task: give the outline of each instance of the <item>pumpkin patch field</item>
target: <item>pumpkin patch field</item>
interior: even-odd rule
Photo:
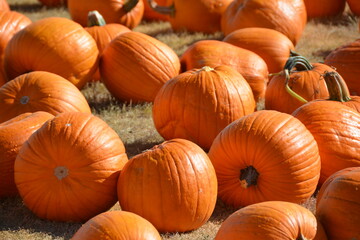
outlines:
[[[0,240],[95,239],[166,239],[173,240],[290,239],[337,240],[360,239],[360,5],[358,0],[266,0],[0,0]]]

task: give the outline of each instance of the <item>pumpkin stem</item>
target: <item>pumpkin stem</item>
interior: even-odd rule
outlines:
[[[54,169],[54,175],[59,179],[57,180],[61,180],[69,175],[69,171],[68,168],[67,168],[64,166],[59,166]]]
[[[240,173],[240,177],[239,177],[241,185],[243,188],[247,188],[253,185],[257,185],[257,182],[259,174],[253,166],[247,166],[246,168],[242,169],[241,169]]]
[[[342,102],[346,102],[351,100],[350,94],[347,86],[345,82],[338,73],[333,71],[334,72],[325,72],[324,77],[325,82],[327,86],[329,93],[329,100],[337,101]]]
[[[138,4],[139,0],[129,0],[125,2],[122,9],[127,13],[129,12]]]
[[[175,15],[175,7],[174,2],[172,5],[168,6],[160,6],[153,0],[147,0],[151,9],[152,9],[157,12],[161,14],[173,16]]]
[[[89,27],[98,26],[102,26],[106,25],[106,23],[102,15],[96,10],[92,11],[91,10],[88,14],[88,18],[87,25]]]
[[[293,68],[296,68],[297,71],[308,71],[313,69],[314,68],[308,60],[304,57],[299,55],[295,55],[290,57],[289,58],[285,64],[284,69],[284,70],[287,69],[291,72]]]
[[[300,101],[300,102],[307,103],[308,101],[296,93],[289,87],[288,82],[289,84],[290,75],[288,69],[285,69],[285,76],[286,80],[285,87],[287,92],[292,96]]]

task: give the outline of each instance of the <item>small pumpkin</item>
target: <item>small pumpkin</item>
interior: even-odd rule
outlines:
[[[117,202],[116,190],[118,177],[122,168],[128,160],[123,143],[115,131],[105,122],[99,118],[89,113],[67,112],[58,115],[46,123],[34,133],[30,137],[22,146],[16,159],[14,168],[15,182],[24,203],[34,214],[43,219],[59,221],[83,222],[107,210]]]
[[[176,53],[166,44],[150,36],[143,33],[131,31],[122,34],[113,39],[103,53],[100,60],[100,74],[105,85],[112,95],[123,101],[136,103],[143,102],[152,102],[159,90],[165,82],[179,74],[180,70],[180,62]]]
[[[84,96],[75,86],[65,79],[53,73],[41,71],[35,71],[21,75],[11,81],[8,82],[0,88],[0,123],[6,121],[19,115],[28,112],[45,111],[55,115],[60,114],[58,113],[73,111],[90,113],[91,110]]]
[[[15,34],[8,43],[5,51],[5,55],[4,59],[5,69],[8,79],[10,80],[22,74],[33,71],[48,71],[59,75],[68,80],[80,89],[91,79],[97,68],[98,64],[98,49],[95,41],[85,29],[70,19],[59,17],[48,17],[36,21],[30,24]]]
[[[313,213],[304,207],[298,204],[282,201],[266,201],[241,208],[227,218],[225,220],[221,225],[216,235],[215,240],[255,240],[272,239],[276,240],[287,239],[295,239],[299,240],[314,239],[317,231],[317,220]]]
[[[209,149],[214,139],[220,131],[233,121],[243,116],[254,112],[256,107],[251,88],[241,74],[231,67],[227,66],[220,66],[212,68],[206,66],[200,69],[195,69],[182,73],[165,83],[156,96],[153,106],[153,119],[156,129],[165,140],[169,140],[175,138],[181,138],[190,140],[206,150]]]
[[[360,239],[360,196],[359,192],[360,186],[360,167],[352,167],[343,169],[331,175],[323,184],[317,196],[316,209],[316,216],[322,224],[326,232],[329,239]]]
[[[43,111],[39,111],[34,113],[24,113],[7,121],[0,124],[0,198],[3,197],[15,196],[19,194],[18,193],[14,180],[14,163],[17,155],[21,147],[24,143],[31,135],[34,132],[38,129],[48,120],[54,117],[52,114]]]
[[[215,207],[217,196],[217,182],[214,169],[206,153],[198,146],[193,142],[183,139],[172,139],[154,147],[131,158],[125,165],[120,175],[118,182],[118,196],[121,209],[132,212],[141,216],[151,222],[159,232],[184,232],[193,230],[202,226],[210,217]]]
[[[260,202],[277,200],[297,203],[301,203],[309,199],[316,189],[320,175],[320,158],[318,146],[311,132],[297,119],[289,114],[271,110],[263,110],[252,113],[234,121],[221,131],[215,139],[208,154],[215,169],[218,181],[218,197],[226,204],[237,208]]]
[[[345,10],[346,0],[316,0],[318,1],[310,0],[304,0],[304,1],[306,8],[307,16],[309,19],[314,18],[328,18],[337,16],[341,15],[344,11]]]
[[[97,10],[104,18],[107,23],[118,23],[123,25],[131,29],[135,27],[140,23],[143,16],[144,10],[144,5],[142,0],[68,0],[67,6],[72,20],[78,23],[84,27],[87,26],[87,16],[90,11]]]
[[[130,212],[122,211],[108,211],[99,214],[89,220],[84,224],[80,227],[71,239],[72,240],[98,240],[103,239],[130,240],[128,239],[137,240],[160,240],[162,239],[160,235],[154,226],[150,222],[136,214]]]

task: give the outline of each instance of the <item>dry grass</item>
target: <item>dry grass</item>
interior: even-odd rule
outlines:
[[[121,103],[112,97],[102,83],[87,85],[82,91],[89,102],[94,114],[102,118],[117,132],[125,144],[129,158],[163,141],[162,137],[158,134],[154,127],[151,116],[152,104],[133,105]],[[61,223],[42,220],[33,215],[23,204],[19,196],[17,198],[0,199],[0,239],[28,239],[32,240],[39,239],[69,239],[81,225],[77,223]],[[324,21],[309,21],[301,40],[296,48],[297,52],[305,56],[311,61],[322,61],[329,51],[341,45],[359,38],[359,33],[357,27],[357,20],[348,14],[341,18]],[[180,56],[191,43],[201,39],[222,39],[222,33],[210,35],[199,33],[174,33],[167,22],[144,22],[133,30],[148,34],[164,42],[174,49],[176,53]],[[183,239],[213,239],[223,220],[235,210],[218,201],[214,212],[210,220],[196,231],[180,234],[166,234],[162,235],[164,239],[178,240]],[[8,0],[12,9],[23,13],[35,21],[43,17],[54,16],[70,17],[66,8],[44,8],[35,0]],[[303,205],[314,212],[315,208],[315,197]],[[117,203],[111,210],[121,209]]]

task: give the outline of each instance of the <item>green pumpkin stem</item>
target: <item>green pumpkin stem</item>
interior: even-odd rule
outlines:
[[[138,4],[139,0],[127,0],[124,4],[122,9],[127,13],[129,12]]]
[[[150,7],[155,11],[161,14],[173,16],[175,15],[175,7],[174,2],[172,5],[168,6],[160,6],[155,2],[157,1],[151,0],[147,0],[149,4]]]
[[[253,166],[249,166],[241,170],[240,173],[240,177],[239,177],[241,185],[243,188],[247,188],[254,185],[254,186],[257,185],[257,182],[259,174]]]
[[[347,86],[345,82],[340,76],[338,73],[333,71],[334,72],[325,72],[324,77],[325,82],[327,86],[327,88],[329,92],[329,100],[337,101],[342,102],[346,102],[351,100],[350,94]]]
[[[285,70],[285,76],[286,80],[285,87],[287,92],[292,96],[301,102],[305,103],[309,102],[308,101],[299,95],[290,88],[288,84],[290,77],[289,71],[286,68]]]
[[[87,25],[89,27],[98,26],[102,26],[106,25],[106,23],[102,15],[96,10],[92,11],[91,10],[88,14],[88,18]]]

